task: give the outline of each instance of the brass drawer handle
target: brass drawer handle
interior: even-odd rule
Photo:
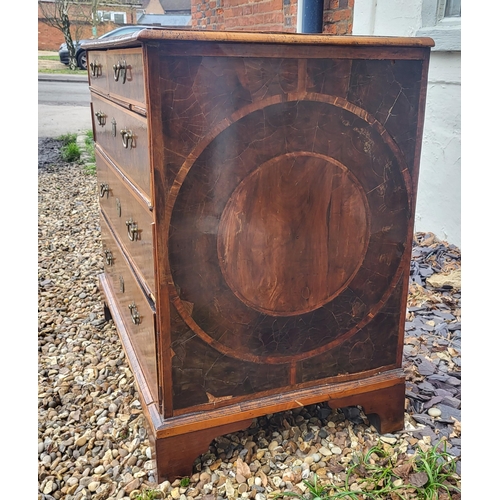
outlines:
[[[105,256],[106,264],[110,266],[113,265],[113,256],[111,251],[109,250],[105,250],[104,252]]]
[[[131,241],[135,241],[138,240],[138,227],[137,223],[132,220],[132,218],[129,218],[131,219],[125,222],[127,229],[128,236]]]
[[[113,65],[114,76],[114,80],[117,81],[119,80],[121,72],[123,74],[122,81],[122,83],[125,83],[126,79],[126,73],[127,67],[126,62],[127,61],[123,60],[118,62],[118,63]]]
[[[97,121],[100,126],[104,126],[106,119],[105,121],[106,116],[103,112],[99,111],[95,113],[95,115],[97,119]]]
[[[125,149],[126,148],[132,148],[132,144],[133,134],[131,130],[127,130],[123,129],[119,131],[122,137],[122,143]]]
[[[102,73],[102,66],[97,62],[99,61],[95,60],[91,62],[90,62],[89,66],[90,68],[90,72],[92,77],[99,77]]]
[[[133,323],[135,324],[139,324],[140,322],[140,316],[138,312],[137,307],[134,302],[128,306],[129,308]]]
[[[105,183],[101,183],[100,186],[100,197],[102,198],[106,193],[106,197],[109,197],[109,185]]]

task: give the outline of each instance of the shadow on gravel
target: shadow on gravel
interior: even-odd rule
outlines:
[[[66,163],[61,156],[60,150],[63,144],[62,141],[52,138],[38,138],[38,169],[47,167],[53,165],[62,165]]]

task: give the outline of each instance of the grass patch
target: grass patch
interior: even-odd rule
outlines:
[[[92,130],[88,130],[85,135],[85,145],[86,151],[89,157],[89,160],[85,167],[85,172],[90,175],[96,175],[95,154],[95,145],[93,137],[93,133]]]
[[[93,134],[92,130],[89,130],[85,132],[85,141],[86,145],[91,145],[93,148],[94,144]]]
[[[38,58],[39,61],[48,61],[60,63],[59,67],[52,67],[44,68],[38,67],[38,73],[49,74],[57,74],[78,75],[87,76],[87,71],[79,69],[72,70],[67,66],[63,65],[60,61],[59,54],[56,52],[50,55],[39,55]],[[53,66],[50,64],[44,64],[48,66]],[[39,66],[44,65],[42,62]]]
[[[63,145],[63,146],[67,146],[68,144],[75,143],[76,145],[77,134],[75,133],[67,133],[69,134],[64,134],[56,138],[58,141],[62,141]]]
[[[291,491],[278,494],[273,498],[288,497],[294,497],[303,500],[335,500],[339,499],[360,500],[430,500],[459,499],[461,494],[460,485],[460,478],[456,473],[456,458],[446,452],[446,442],[441,442],[425,450],[419,449],[415,456],[410,457],[403,455],[390,456],[382,447],[377,446],[370,448],[366,454],[355,456],[351,464],[343,475],[343,480],[335,484],[320,485],[316,474],[311,481],[302,481],[308,490],[302,495]]]
[[[67,146],[68,144],[75,143],[76,145],[76,134],[63,134],[56,138],[57,140],[62,142],[63,144],[63,146]]]
[[[134,500],[150,500],[161,499],[165,498],[163,493],[159,490],[151,489],[146,489],[131,497]]]
[[[77,143],[77,133],[67,133],[56,138],[62,142],[61,153],[63,160],[69,162],[79,162],[82,158],[82,152],[79,145]],[[92,130],[85,131],[85,152],[88,157],[85,161],[85,165],[84,169],[86,174],[92,175],[96,175],[95,154],[95,147]]]
[[[64,161],[71,162],[76,162],[80,160],[81,154],[80,149],[76,142],[77,134],[73,133],[69,133],[60,136],[56,139],[62,141],[61,155]]]
[[[68,68],[54,69],[47,69],[39,68],[37,73],[52,74],[64,74],[81,75],[85,76],[87,75],[87,71],[78,69],[79,70],[72,70]]]
[[[61,152],[63,159],[68,162],[76,162],[80,160],[81,154],[79,146],[75,143],[70,143],[62,147]]]
[[[446,444],[444,441],[444,449],[440,450],[437,445],[424,452],[420,450],[414,465],[418,475],[423,478],[427,477],[427,481],[419,490],[423,499],[428,500],[438,499],[441,492],[446,492],[451,499],[453,492],[460,493],[459,487],[457,486],[456,461],[453,456],[446,452]]]

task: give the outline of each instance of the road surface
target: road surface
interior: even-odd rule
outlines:
[[[63,75],[50,75],[39,75],[38,86],[38,137],[58,137],[65,134],[82,132],[91,129],[90,93],[86,79],[80,78],[71,80]]]

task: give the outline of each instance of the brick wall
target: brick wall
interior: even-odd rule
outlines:
[[[335,35],[341,35],[352,34],[354,0],[324,0],[323,32]]]
[[[38,26],[38,50],[54,51],[58,51],[60,44],[65,42],[64,37],[61,31],[48,25],[39,19]],[[97,37],[122,25],[118,25],[111,22],[106,22],[104,23],[100,23],[97,28]],[[92,30],[91,25],[84,25],[79,27],[79,39],[93,39]],[[72,29],[72,36],[75,35]]]
[[[263,31],[296,32],[297,18],[297,0],[198,0],[192,2],[192,27],[196,29],[230,30]],[[323,32],[339,35],[352,34],[352,24],[354,0],[324,0],[324,13]]]
[[[60,45],[60,44],[64,42],[64,38],[61,31],[46,24],[39,19],[38,22],[38,50],[57,51]]]
[[[38,50],[57,51],[61,43],[65,41],[61,31],[47,24],[39,6],[38,11]],[[90,18],[89,14],[82,13],[81,8],[88,8],[84,6],[78,6],[79,10],[72,13],[70,10],[70,18],[73,24],[71,30],[73,39],[91,39],[95,37],[92,34],[92,27],[90,23],[83,20],[83,16]],[[98,10],[112,10],[127,13],[127,18],[128,24],[136,24],[137,19],[135,7],[128,7],[121,5],[116,8],[110,7],[106,7]],[[120,26],[112,22],[103,22],[98,24],[97,29],[97,37]]]
[[[297,0],[199,0],[192,2],[192,26],[196,29],[231,30],[296,32]]]

